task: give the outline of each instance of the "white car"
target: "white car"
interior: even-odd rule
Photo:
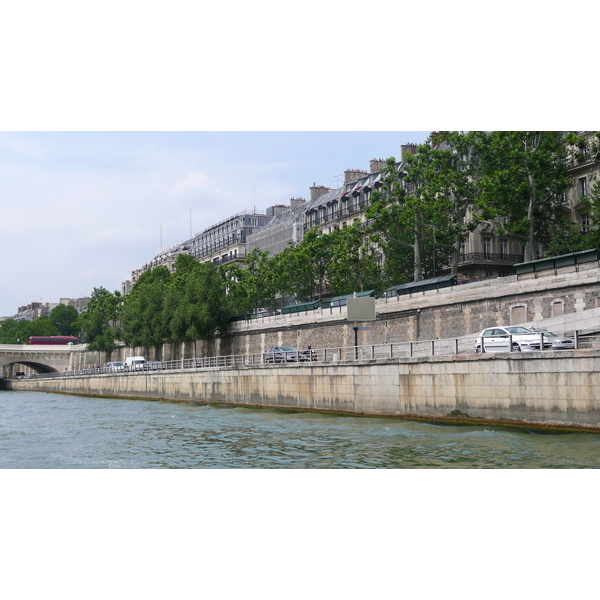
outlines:
[[[484,329],[476,339],[474,348],[476,353],[485,352],[535,351],[539,351],[541,340],[543,334],[532,331],[524,327],[516,326],[510,326],[506,327],[495,327]],[[543,340],[543,349],[548,350],[552,349],[552,344],[549,338],[544,335]]]
[[[110,362],[106,363],[106,369],[110,372],[119,372],[124,370],[124,366],[122,362]]]

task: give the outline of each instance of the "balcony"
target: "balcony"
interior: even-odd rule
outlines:
[[[520,254],[518,255],[514,254],[492,253],[483,252],[479,253],[470,253],[461,255],[459,263],[461,265],[474,264],[488,264],[509,265],[513,265],[517,263],[523,262],[524,255]]]

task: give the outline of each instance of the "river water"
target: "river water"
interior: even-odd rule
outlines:
[[[600,434],[539,434],[499,428],[438,425],[389,419],[342,416],[264,409],[253,409],[172,402],[83,397],[35,392],[1,391],[0,396],[0,468],[5,469],[249,469],[430,469],[465,468],[536,469],[600,468]]]

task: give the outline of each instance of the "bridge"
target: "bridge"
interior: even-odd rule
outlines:
[[[21,367],[28,367],[36,373],[46,373],[61,372],[72,368],[74,352],[82,349],[82,346],[67,345],[53,346],[18,345],[0,345],[0,375],[7,379],[12,379],[24,371]]]

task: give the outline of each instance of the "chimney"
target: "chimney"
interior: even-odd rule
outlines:
[[[383,159],[379,158],[377,159],[371,159],[370,164],[370,173],[374,173],[382,170],[387,167],[387,161]]]
[[[314,182],[313,184],[314,185],[310,187],[310,197],[311,201],[313,201],[321,196],[326,193],[330,191],[330,190],[331,189],[321,185],[317,186]]]
[[[358,169],[347,169],[344,173],[344,184],[346,185],[351,182],[358,180],[366,174],[368,174],[366,171]]]
[[[293,209],[297,206],[301,204],[306,203],[306,199],[299,197],[297,198],[290,198],[290,208]]]
[[[409,143],[401,146],[401,163],[404,164],[406,163],[406,155],[411,154],[416,155],[418,150],[417,144],[413,143]]]

